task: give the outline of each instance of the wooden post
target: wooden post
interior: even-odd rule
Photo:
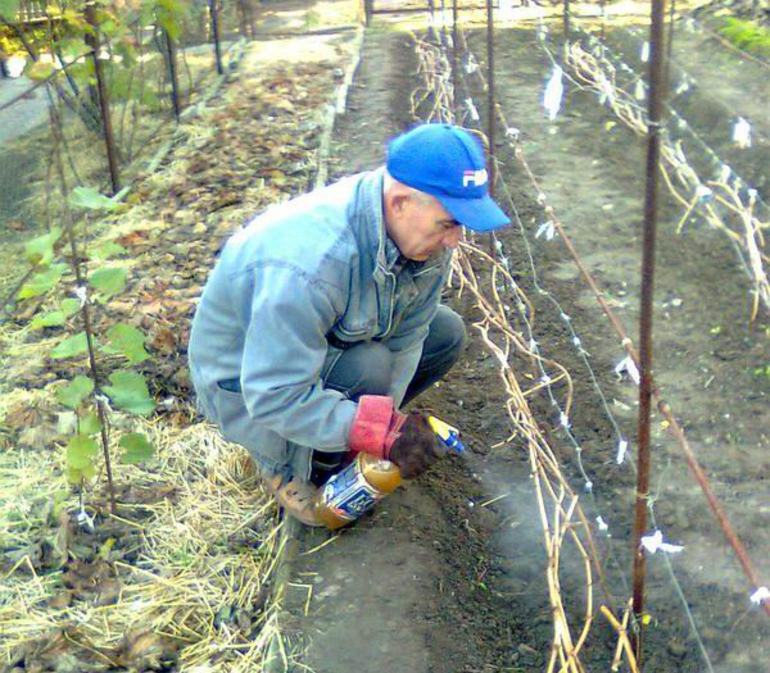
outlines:
[[[224,70],[223,66],[219,30],[219,15],[218,0],[209,0],[209,6],[212,30],[212,35],[215,47],[216,63],[217,71],[220,75],[224,74]]]
[[[167,31],[165,31],[169,70],[171,86],[171,94],[174,113],[178,124],[181,116],[181,107],[179,91],[179,86],[177,64],[177,51],[175,41]]]

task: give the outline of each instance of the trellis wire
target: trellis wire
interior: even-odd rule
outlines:
[[[568,521],[576,510],[584,521],[586,537],[591,540],[588,524],[578,505],[578,497],[572,493],[560,472],[554,455],[542,438],[526,402],[526,397],[543,385],[537,385],[526,393],[521,392],[508,362],[511,346],[539,362],[543,356],[529,350],[510,327],[505,316],[505,307],[497,291],[496,276],[500,274],[516,289],[518,298],[523,304],[526,300],[508,272],[490,256],[474,246],[463,244],[457,263],[462,289],[469,286],[486,318],[475,326],[481,331],[483,340],[497,357],[509,397],[507,407],[516,428],[528,439],[528,443],[548,555],[551,560],[548,565],[547,574],[555,621],[554,647],[548,668],[552,671],[558,660],[562,663],[562,670],[577,670],[582,667],[577,659],[579,651],[587,637],[591,622],[588,612],[578,642],[573,645],[559,591],[559,550],[564,536],[559,523],[562,516]],[[439,75],[435,80],[431,76],[438,71],[437,65],[443,58],[434,54],[428,58],[421,58],[421,71],[425,78],[427,91],[434,91],[433,82],[438,81],[440,90],[435,97],[434,106],[427,118],[451,119],[451,108],[446,89],[448,77]],[[492,265],[491,291],[494,297],[493,303],[478,291],[478,282],[467,257],[468,253],[480,255],[486,263]],[[544,490],[549,493],[555,504],[555,521],[552,536],[543,495]],[[490,323],[502,331],[507,345],[503,349],[492,342],[489,334]],[[590,560],[579,540],[572,537],[583,556],[587,574],[589,605],[591,596],[590,581]],[[561,506],[567,493],[571,494],[571,503],[566,512]],[[559,480],[558,495],[551,484],[549,473]],[[593,554],[593,562],[600,568],[593,543],[589,541]],[[568,380],[568,374],[562,369],[562,375]]]
[[[708,480],[689,446],[684,433],[673,415],[668,404],[661,398],[653,383],[652,387],[658,403],[658,408],[669,423],[669,428],[683,452],[687,463],[703,492],[712,511],[738,557],[745,575],[756,592],[761,588],[752,564],[742,544],[735,534],[730,523],[710,488]],[[580,260],[558,219],[553,217],[553,221],[569,250],[588,285],[593,291],[604,312],[622,340],[622,344],[634,362],[638,364],[638,357],[627,334],[614,314],[601,296],[595,282]],[[516,155],[524,168],[537,193],[543,197],[541,205],[545,206],[544,195],[523,156],[521,148],[517,148]],[[510,128],[498,104],[497,111],[508,137]],[[770,615],[770,601],[760,598],[760,604],[765,613]],[[459,36],[465,50],[469,51],[464,35],[460,30]],[[484,81],[483,76],[478,69],[474,70],[483,85]],[[550,210],[550,215],[554,214],[553,208],[549,206]]]

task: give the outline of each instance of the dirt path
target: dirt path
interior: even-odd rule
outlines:
[[[440,386],[419,399],[414,405],[435,410],[463,429],[471,450],[464,459],[448,459],[430,474],[391,496],[369,517],[334,538],[318,531],[301,535],[287,593],[287,628],[296,646],[298,663],[321,673],[388,670],[443,673],[545,670],[553,628],[544,577],[545,558],[525,451],[518,442],[504,443],[510,432],[495,361],[473,339],[461,363]],[[747,292],[730,248],[714,233],[698,228],[677,239],[663,226],[656,311],[658,380],[685,422],[691,441],[757,563],[768,555],[770,541],[761,529],[767,502],[767,382],[754,371],[767,357],[766,318],[749,325]],[[644,150],[631,133],[609,122],[591,101],[570,91],[566,110],[553,128],[545,122],[538,103],[549,64],[530,34],[507,33],[500,51],[502,100],[514,123],[525,131],[525,148],[551,199],[632,334],[635,330],[642,184],[637,173]],[[670,439],[655,421],[656,516],[667,538],[685,545],[686,553],[672,559],[680,586],[696,618],[699,646],[661,555],[649,559],[649,610],[656,626],[648,630],[646,671],[704,671],[703,646],[715,671],[758,673],[767,631],[760,614],[749,609],[746,585]],[[540,315],[536,337],[542,348],[574,372],[576,401],[571,420],[596,494],[582,501],[592,517],[602,515],[614,537],[601,540],[601,552],[618,608],[627,594],[633,475],[628,465],[615,465],[617,437],[572,342],[572,334],[545,297],[538,294],[521,233],[513,227],[501,236],[517,277]],[[362,61],[345,116],[337,125],[335,173],[346,174],[378,165],[387,139],[410,123],[408,103],[416,69],[408,37],[377,27],[367,33]],[[512,156],[502,156],[518,210],[531,241],[540,280],[567,311],[593,366],[617,426],[628,439],[634,437],[636,388],[629,382],[619,382],[612,371],[622,351],[557,243],[531,239],[543,217]],[[584,479],[546,397],[532,401],[578,491]],[[605,670],[613,656],[612,632],[597,620],[582,657],[589,670]],[[579,611],[585,594],[574,558],[566,558],[562,589],[572,610]],[[470,303],[450,299],[471,323],[475,313]],[[679,212],[664,203],[662,220],[675,222]]]

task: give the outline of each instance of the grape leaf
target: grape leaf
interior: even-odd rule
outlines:
[[[50,351],[50,356],[55,359],[61,359],[73,356],[85,352],[87,348],[86,332],[80,332],[79,334],[66,338]]]
[[[53,227],[48,233],[37,237],[29,241],[25,246],[25,255],[28,262],[33,265],[39,264],[44,266],[48,266],[52,262],[54,253],[54,247],[57,241],[61,238],[62,230],[58,227]]]
[[[113,295],[123,290],[125,283],[127,272],[126,268],[116,268],[103,268],[95,270],[89,277],[90,284],[104,295],[108,297]]]
[[[108,377],[112,385],[104,387],[105,392],[110,396],[114,404],[125,411],[142,416],[151,414],[154,409],[155,405],[149,394],[144,378],[139,373],[122,370],[113,373]]]
[[[93,459],[98,453],[98,444],[94,439],[82,434],[71,437],[66,448],[66,463],[68,468],[72,468],[78,470],[82,470],[89,465],[93,465]]]
[[[110,210],[115,209],[118,205],[116,202],[105,196],[94,188],[78,186],[74,188],[70,200],[71,205],[88,209],[97,210]]]
[[[124,323],[119,323],[111,327],[107,333],[108,340],[111,346],[126,357],[131,364],[137,364],[143,361],[149,357],[149,353],[144,349],[145,335],[135,327]]]
[[[102,427],[101,423],[97,414],[93,412],[90,412],[84,417],[80,419],[79,428],[80,434],[89,435],[97,433],[101,431]]]
[[[154,452],[154,448],[145,435],[138,433],[129,433],[121,438],[119,445],[126,450],[121,457],[121,461],[125,464],[134,464],[142,462],[151,458]]]
[[[33,275],[28,282],[23,285],[19,292],[18,297],[22,299],[39,296],[47,292],[55,287],[61,278],[67,268],[67,264],[55,264],[46,270]]]
[[[61,403],[70,408],[75,409],[79,407],[84,398],[92,392],[94,385],[92,380],[82,375],[77,375],[65,388],[60,388],[57,392],[57,398]]]

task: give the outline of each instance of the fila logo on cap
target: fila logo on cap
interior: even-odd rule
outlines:
[[[486,169],[483,168],[479,170],[466,170],[463,174],[463,187],[466,187],[470,185],[479,186],[486,184],[488,177]]]

